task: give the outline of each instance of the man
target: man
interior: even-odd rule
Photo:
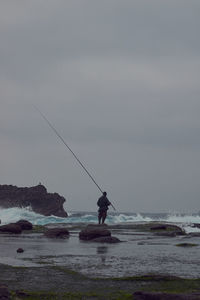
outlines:
[[[104,224],[104,222],[106,218],[107,214],[108,206],[111,205],[111,204],[107,197],[107,193],[105,192],[103,192],[103,194],[98,200],[97,204],[99,207],[98,214],[99,212],[98,216],[98,220],[99,224]]]

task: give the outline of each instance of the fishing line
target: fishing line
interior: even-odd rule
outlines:
[[[68,145],[62,137],[58,132],[56,129],[47,118],[34,104],[33,106],[38,112],[47,123],[51,129],[52,129],[57,136],[63,143],[71,153],[80,165],[85,171],[93,182],[101,192],[102,194],[103,192],[103,191],[97,183],[96,181],[86,168],[77,156]],[[114,207],[111,202],[111,206],[112,206],[114,210],[116,210],[115,207]]]

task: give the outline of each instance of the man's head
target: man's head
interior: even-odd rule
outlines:
[[[104,191],[103,194],[103,196],[107,196],[107,192]]]

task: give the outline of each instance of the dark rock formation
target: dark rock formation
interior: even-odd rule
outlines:
[[[190,243],[180,243],[175,245],[178,247],[193,247],[198,246],[198,244]]]
[[[117,243],[121,242],[118,238],[111,236],[111,232],[109,231],[107,226],[106,224],[100,225],[93,224],[89,224],[88,226],[79,233],[79,236],[80,240],[84,240],[93,242],[104,243]]]
[[[17,251],[17,253],[23,253],[25,251],[21,248],[18,248]]]
[[[56,193],[48,193],[46,189],[43,185],[40,184],[31,188],[25,187],[18,187],[10,185],[0,185],[0,207],[6,208],[15,207],[32,207],[33,211],[40,214],[47,216],[54,215],[60,217],[67,217],[67,214],[63,207],[63,203],[65,202],[65,198]]]
[[[33,227],[32,223],[28,222],[30,221],[24,220],[20,220],[15,223],[16,224],[20,226],[22,230],[32,230]]]
[[[158,225],[160,226],[154,226],[149,229],[153,230],[167,230],[167,226],[163,225]]]
[[[11,299],[10,294],[6,285],[4,285],[0,284],[0,299],[5,300],[10,300]]]
[[[25,220],[19,220],[18,222],[0,226],[0,233],[11,233],[18,234],[22,232],[22,230],[32,230],[33,226],[29,221]]]
[[[179,227],[175,225],[169,224],[156,224],[158,225],[151,226],[150,229],[152,231],[157,235],[159,236],[163,236],[174,237],[178,235],[185,235],[185,234],[184,230]]]
[[[51,238],[64,238],[69,237],[69,233],[68,229],[64,228],[50,228],[52,229],[48,229],[44,234],[46,237]]]
[[[133,294],[134,300],[195,300],[199,299],[200,295],[199,293],[183,294],[171,294],[159,292],[148,292],[138,291]]]
[[[0,233],[9,233],[20,234],[22,231],[21,226],[14,223],[10,223],[10,224],[0,226]]]
[[[108,230],[106,225],[95,225],[91,224],[89,225],[79,233],[79,238],[82,240],[92,240],[96,238],[102,237],[111,236],[111,232]]]

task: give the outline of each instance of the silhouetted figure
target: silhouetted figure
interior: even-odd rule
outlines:
[[[111,205],[111,204],[107,197],[107,193],[105,192],[103,192],[103,194],[98,200],[97,204],[99,207],[98,214],[99,212],[98,216],[98,220],[99,224],[104,224],[107,214],[108,206]]]

